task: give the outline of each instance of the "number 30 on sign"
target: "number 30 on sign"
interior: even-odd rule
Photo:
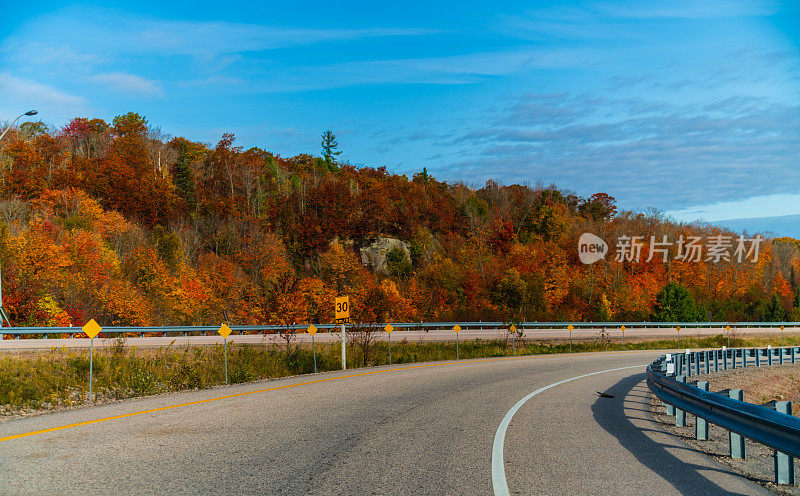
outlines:
[[[335,318],[338,322],[343,319],[349,319],[350,315],[349,296],[344,296],[340,297],[335,297]]]

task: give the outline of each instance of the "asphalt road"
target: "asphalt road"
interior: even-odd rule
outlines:
[[[8,494],[171,494],[362,495],[504,495],[492,460],[498,456],[498,436],[504,479],[511,494],[591,494],[606,495],[647,494],[771,494],[665,433],[650,418],[643,366],[658,355],[652,351],[493,359],[376,368],[299,377],[145,399],[0,423],[0,492]],[[497,431],[510,409],[533,392],[551,385],[518,407],[502,437]],[[612,393],[615,398],[600,398],[595,391]]]
[[[87,348],[91,345],[88,338],[55,338],[51,339],[10,339],[0,340],[0,350],[47,349],[52,347]],[[184,345],[188,344],[203,345],[222,343],[223,339],[220,335],[201,336],[126,337],[126,344],[132,346],[147,346]],[[392,341],[421,341],[430,342],[453,341],[457,338],[452,330],[408,331],[394,330],[391,335]],[[677,339],[676,329],[663,328],[630,328],[625,331],[625,339]],[[567,329],[525,329],[524,334],[525,339],[566,340],[571,336]],[[488,329],[463,329],[459,334],[460,340],[505,338],[507,334],[504,330]],[[782,332],[787,335],[800,333],[800,329],[795,329],[782,331],[777,328],[742,328],[734,328],[731,335],[778,335]],[[282,342],[278,334],[255,335],[230,335],[227,340],[238,343]],[[718,335],[727,332],[720,328],[681,329],[680,338]],[[571,337],[576,340],[596,339],[601,337],[601,331],[594,329],[574,329]],[[318,342],[341,342],[341,332],[317,332],[314,338]],[[106,347],[114,344],[115,338],[95,338],[94,347]],[[620,329],[605,330],[605,337],[617,340],[622,339],[623,334]],[[297,342],[311,342],[311,336],[302,332],[296,334],[294,338]],[[377,339],[385,340],[390,336],[380,330],[376,335]]]

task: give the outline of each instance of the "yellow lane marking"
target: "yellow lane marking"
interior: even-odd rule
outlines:
[[[376,370],[326,378],[246,392],[205,399],[196,401],[172,405],[124,414],[70,424],[8,436],[0,438],[0,442],[12,440],[86,425],[162,411],[182,407],[195,405],[255,394],[343,379],[374,374],[446,365],[455,365],[501,361],[527,359],[536,357],[557,356],[566,356],[554,354],[555,355],[530,355],[489,359],[478,359],[455,362],[443,362]],[[621,352],[595,352],[594,355],[615,354]],[[629,350],[633,351],[650,351],[648,350]]]

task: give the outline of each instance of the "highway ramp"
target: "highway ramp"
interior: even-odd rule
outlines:
[[[7,494],[176,494],[355,495],[502,495],[492,464],[500,423],[520,400],[536,390],[567,380],[535,395],[519,407],[505,430],[502,449],[504,476],[509,494],[772,494],[664,433],[651,419],[643,370],[658,355],[657,351],[539,356],[394,366],[313,375],[162,396],[0,423],[0,492]],[[596,391],[611,393],[615,398],[601,398]]]

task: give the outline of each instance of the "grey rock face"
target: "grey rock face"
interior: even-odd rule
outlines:
[[[362,263],[364,266],[375,272],[388,275],[387,255],[393,248],[398,248],[404,251],[409,261],[411,257],[408,244],[398,239],[386,237],[379,237],[366,246],[359,249]]]

